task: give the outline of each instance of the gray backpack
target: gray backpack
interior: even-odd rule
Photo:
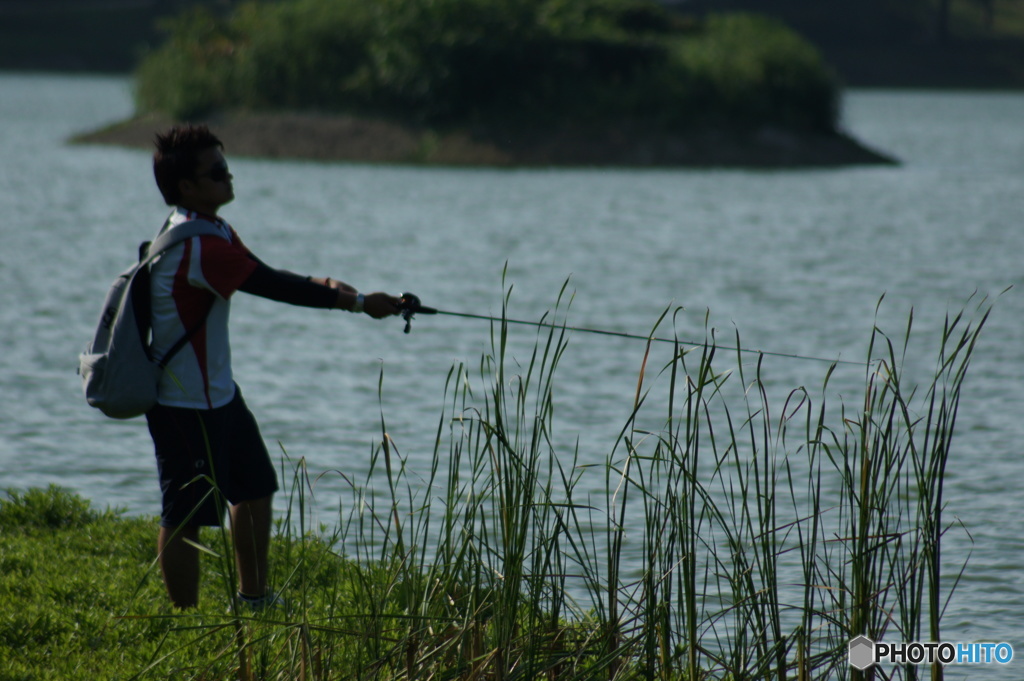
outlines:
[[[205,221],[195,220],[182,223],[162,232],[153,243],[141,245],[139,262],[121,274],[110,286],[92,342],[79,357],[79,369],[87,402],[111,418],[126,419],[144,414],[156,404],[159,383],[163,370],[173,357],[205,323],[205,317],[191,329],[160,358],[153,357],[151,349],[150,276],[149,265],[160,254],[180,242],[198,235],[223,235],[215,225]]]

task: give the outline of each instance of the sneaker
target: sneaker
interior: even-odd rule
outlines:
[[[252,597],[244,595],[240,593],[237,594],[237,603],[253,612],[260,612],[272,608],[277,608],[286,609],[286,602],[282,597],[273,591],[269,591],[265,594],[258,597]]]

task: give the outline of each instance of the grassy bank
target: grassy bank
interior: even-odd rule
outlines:
[[[162,606],[162,587],[147,568],[154,558],[154,525],[152,521],[118,518],[115,514],[95,512],[84,500],[53,488],[9,494],[0,504],[0,593],[5,605],[0,615],[0,679],[7,681],[44,679],[125,678],[147,665],[149,658],[156,654],[166,633],[172,628],[172,621],[158,618],[171,613]],[[118,620],[136,602],[147,604],[141,611],[154,619]]]
[[[342,479],[349,490],[335,528],[309,527],[311,473],[300,460],[288,467],[288,511],[275,537],[273,585],[290,600],[287,607],[256,616],[228,611],[232,582],[225,538],[208,532],[202,609],[180,616],[168,611],[153,564],[153,522],[94,512],[82,501],[55,490],[15,493],[0,504],[0,596],[5,602],[0,632],[0,679],[159,678],[190,679],[823,679],[870,678],[846,667],[846,642],[861,633],[875,640],[941,640],[941,615],[954,587],[939,547],[948,528],[942,492],[963,382],[990,304],[984,301],[968,314],[951,316],[935,344],[935,374],[921,385],[908,385],[900,373],[909,337],[892,340],[877,329],[871,335],[864,367],[864,393],[854,405],[826,403],[832,368],[824,370],[820,392],[797,387],[778,401],[762,379],[766,358],[746,359],[715,345],[710,329],[706,345],[678,347],[663,367],[643,360],[628,417],[600,463],[555,443],[556,369],[569,345],[559,326],[539,331],[532,353],[513,362],[509,345],[521,343],[504,323],[492,328],[492,349],[475,367],[455,366],[449,375],[429,470],[413,470],[389,436],[384,415],[367,480]],[[927,678],[928,670],[909,666],[894,671],[897,679]]]

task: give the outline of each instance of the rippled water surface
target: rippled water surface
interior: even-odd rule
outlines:
[[[569,325],[645,334],[668,306],[682,306],[675,328],[681,337],[703,339],[706,319],[726,340],[766,351],[856,361],[864,358],[873,323],[899,337],[914,310],[915,337],[906,370],[924,377],[934,362],[934,341],[945,316],[986,297],[999,298],[971,367],[947,478],[947,519],[959,522],[946,545],[947,569],[955,571],[970,551],[970,564],[944,622],[948,640],[1008,640],[1024,655],[1024,514],[1022,510],[1024,367],[1024,308],[1018,288],[1024,273],[1024,94],[855,92],[847,96],[844,125],[862,140],[904,160],[901,166],[804,171],[668,170],[463,170],[232,159],[238,200],[223,211],[253,250],[272,265],[345,280],[365,290],[414,291],[427,303],[451,311],[500,314],[503,267],[512,290],[509,316],[533,321],[553,306],[565,279],[574,293]],[[60,483],[94,500],[138,515],[158,512],[154,465],[144,421],[111,422],[84,405],[75,368],[109,280],[130,261],[136,244],[156,231],[166,213],[152,180],[147,151],[63,144],[68,136],[130,114],[129,84],[120,78],[0,75],[0,210],[5,217],[0,255],[0,415],[0,485],[22,487]],[[429,463],[448,370],[458,360],[475,367],[490,341],[487,323],[452,317],[417,318],[410,336],[397,323],[293,308],[238,295],[231,320],[236,374],[269,442],[280,442],[292,458],[305,457],[314,473],[332,469],[363,479],[383,410],[390,433],[414,472]],[[579,448],[584,462],[603,462],[629,412],[645,344],[633,340],[575,332],[557,379],[556,436]],[[780,392],[802,385],[820,391],[827,363],[768,356],[764,372]],[[831,386],[854,406],[863,384],[864,367],[839,364]],[[345,485],[328,475],[317,490],[327,523]],[[529,327],[514,327],[513,345],[523,361],[535,338]],[[976,678],[1019,678],[1015,665]],[[651,366],[665,362],[668,345],[655,348]]]

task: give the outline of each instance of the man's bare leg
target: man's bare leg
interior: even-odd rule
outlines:
[[[198,603],[200,576],[199,553],[198,549],[184,540],[199,542],[199,527],[184,527],[176,528],[160,527],[158,539],[159,560],[165,586],[170,599],[175,607],[181,609],[196,607]]]
[[[239,582],[239,592],[247,596],[261,596],[267,594],[268,558],[272,519],[272,495],[263,498],[239,503],[231,507],[231,525]]]

